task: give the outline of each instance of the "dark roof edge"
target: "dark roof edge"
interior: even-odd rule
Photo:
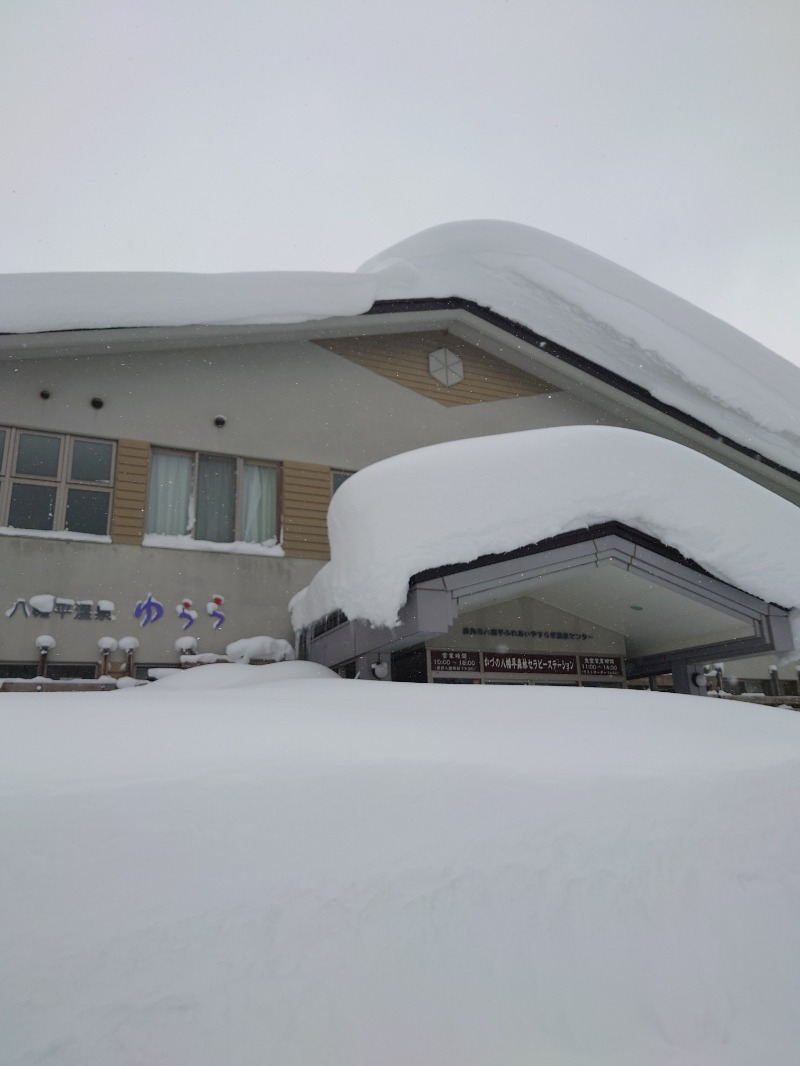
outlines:
[[[737,587],[706,570],[696,562],[658,539],[620,522],[610,521],[603,523],[570,531],[503,553],[486,554],[466,563],[451,564],[433,568],[414,574],[409,581],[409,589],[423,582],[497,563],[519,559],[551,550],[609,536],[617,536],[713,580],[733,589]],[[779,604],[772,605],[788,612],[786,607]]]
[[[492,564],[524,558],[544,552],[609,536],[617,536],[730,588],[739,591],[737,587],[711,573],[694,561],[658,539],[620,522],[610,521],[560,534],[507,552],[486,554],[464,563],[448,564],[418,572],[409,579],[408,587],[409,592],[416,586],[423,583]],[[307,631],[327,619],[340,616],[346,621],[355,621],[346,617],[339,607],[304,627]],[[790,608],[774,602],[770,605],[788,613]],[[748,592],[755,599],[761,599],[763,603],[771,602]]]
[[[473,301],[454,296],[442,298],[399,299],[376,301],[366,314],[377,314],[442,310],[464,310],[511,335],[534,346],[540,351],[592,376],[683,424],[727,446],[749,458],[799,482],[800,474],[718,432],[714,428],[673,406],[657,399],[647,390],[616,373],[520,324],[501,315]]]

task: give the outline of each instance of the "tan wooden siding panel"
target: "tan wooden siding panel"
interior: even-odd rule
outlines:
[[[487,402],[558,391],[553,386],[523,371],[445,331],[429,331],[417,333],[325,339],[313,341],[318,345],[445,406]],[[430,375],[428,365],[428,354],[440,348],[447,348],[460,357],[464,368],[464,381],[451,386],[442,385]]]
[[[327,511],[331,493],[331,470],[326,466],[289,461],[283,464],[283,546],[286,557],[317,559],[324,560],[331,557],[327,534]]]
[[[330,491],[328,490],[324,495],[320,492],[315,491],[313,495],[293,488],[292,490],[284,493],[284,498],[290,500],[298,506],[326,510],[330,499]]]
[[[329,476],[320,484],[314,483],[314,484],[299,482],[290,486],[285,489],[285,495],[290,498],[295,498],[299,500],[305,500],[317,505],[327,506],[330,496],[330,478]]]
[[[114,497],[111,522],[111,538],[113,543],[130,544],[141,544],[144,530],[150,446],[145,442],[124,439],[118,441],[115,477]]]
[[[283,494],[289,498],[307,501],[317,506],[327,506],[330,496],[330,475],[319,483],[312,484],[300,482],[285,487]]]
[[[294,477],[287,489],[297,492],[301,491],[322,496],[329,494],[330,480],[330,475],[328,471],[324,476],[315,476],[310,478],[304,475],[299,475]]]
[[[120,491],[118,496],[120,506],[132,507],[137,509],[141,507],[143,499],[146,498],[147,488],[147,483],[143,481],[140,485],[135,485],[128,482],[123,482],[123,487]]]
[[[148,467],[131,467],[127,465],[118,464],[116,471],[117,475],[123,477],[126,483],[128,482],[136,484],[142,483],[147,481]]]

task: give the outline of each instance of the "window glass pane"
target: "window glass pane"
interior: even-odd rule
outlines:
[[[198,478],[197,511],[195,534],[196,539],[220,542],[231,542],[234,538],[234,517],[236,461],[232,458],[200,455],[199,459]]]
[[[191,456],[162,452],[153,452],[151,461],[146,532],[171,535],[185,535],[190,532],[190,510],[193,470],[193,460]]]
[[[56,490],[55,486],[24,484],[14,484],[12,488],[9,512],[9,526],[17,528],[48,530],[53,529],[53,519],[55,506]]]
[[[59,437],[28,433],[20,433],[16,466],[16,474],[21,475],[30,475],[54,478],[58,476],[58,466],[61,441]]]
[[[6,430],[0,428],[0,471],[3,467],[3,461],[5,450]]]
[[[262,543],[276,539],[277,489],[277,472],[274,468],[245,463],[242,493],[242,540],[253,543]]]
[[[70,480],[79,481],[102,482],[111,482],[112,444],[105,442],[96,441],[74,440],[73,448]]]
[[[93,490],[69,489],[67,498],[66,519],[65,528],[71,531],[101,535],[107,534],[110,493]]]

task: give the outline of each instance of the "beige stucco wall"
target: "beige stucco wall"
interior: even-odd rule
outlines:
[[[301,342],[176,352],[54,358],[0,363],[0,423],[112,438],[127,437],[162,445],[273,459],[294,459],[353,470],[410,448],[457,438],[544,426],[603,421],[601,411],[558,393],[448,409],[345,359],[309,343]],[[89,402],[94,395],[104,399],[104,408],[95,412]],[[217,414],[228,420],[221,430],[212,423]],[[43,388],[52,392],[48,401],[38,397]]]
[[[452,439],[534,427],[602,420],[599,410],[570,399],[564,392],[449,409],[307,341],[187,350],[4,360],[0,364],[0,424],[113,439],[127,438],[163,446],[356,469],[405,450]],[[58,639],[53,661],[92,661],[99,636],[135,635],[141,640],[140,661],[160,662],[174,658],[174,641],[182,632],[174,607],[180,598],[190,597],[201,616],[188,633],[200,637],[200,650],[221,652],[230,640],[260,634],[292,638],[287,608],[290,596],[307,584],[320,565],[317,561],[86,543],[0,535],[0,661],[31,661],[35,637],[46,632]],[[80,622],[70,618],[24,619],[20,610],[9,620],[2,613],[17,599],[43,593],[75,599],[112,599],[117,605],[116,623]],[[150,593],[165,605],[165,617],[141,629],[132,614],[136,603]],[[225,630],[213,633],[204,605],[214,592],[225,595]],[[92,396],[105,401],[100,411],[90,407]],[[217,414],[228,420],[221,430],[213,424]],[[41,389],[50,391],[50,399],[40,399]]]
[[[626,657],[625,636],[525,595],[516,599],[469,611],[462,611],[447,634],[425,642],[429,649],[513,653],[546,657],[569,655]],[[541,681],[575,681],[574,675],[549,674],[530,675],[530,679]],[[525,674],[494,675],[509,680],[524,680]],[[592,681],[609,682],[620,678],[592,677]],[[522,636],[512,634],[514,630],[526,634]],[[563,634],[568,634],[570,639],[564,639]],[[482,631],[473,634],[470,630]]]
[[[598,625],[591,621],[541,602],[528,595],[470,611],[462,611],[447,634],[427,642],[429,647],[444,649],[452,648],[505,652],[572,654],[609,654],[625,656],[625,636]],[[466,628],[488,631],[494,629],[546,632],[565,632],[582,634],[578,640],[565,640],[546,637],[520,637],[505,633],[494,636],[487,632],[475,635],[463,632]]]
[[[97,657],[97,640],[102,636],[134,636],[141,642],[137,658],[143,662],[169,662],[176,659],[175,640],[184,634],[198,637],[198,651],[224,653],[225,644],[240,638],[263,634],[294,640],[286,607],[290,595],[308,583],[320,565],[315,561],[62,541],[20,536],[1,536],[0,541],[0,569],[3,597],[0,601],[0,662],[32,662],[35,657],[35,637],[46,633],[57,640],[52,662],[91,662]],[[77,600],[112,600],[116,605],[116,621],[78,621],[74,617],[26,618],[20,608],[9,619],[4,614],[18,598],[28,599],[40,593]],[[143,627],[133,615],[136,604],[150,593],[164,605],[163,618]],[[185,634],[174,606],[185,597],[192,599],[199,618]],[[205,607],[215,593],[224,596],[225,624],[216,632]]]
[[[622,407],[602,401],[604,409],[566,391],[448,408],[306,340],[165,350],[0,360],[0,424],[115,439],[125,438],[169,447],[316,464],[352,471],[404,450],[454,439],[540,427],[577,424],[630,424]],[[0,661],[31,661],[34,637],[48,631],[58,640],[55,660],[90,661],[95,657],[97,637],[135,634],[142,642],[141,661],[171,660],[181,628],[173,608],[180,598],[190,596],[201,617],[189,632],[200,637],[200,651],[221,651],[229,640],[262,633],[291,638],[287,600],[308,582],[320,564],[315,561],[71,542],[19,536],[0,536]],[[27,598],[41,592],[77,599],[112,599],[119,609],[115,625],[59,619],[6,619],[3,613],[19,597]],[[166,606],[161,622],[140,630],[132,614],[135,603],[150,592]],[[215,592],[225,596],[226,629],[214,634],[205,612],[205,602]],[[89,405],[95,395],[105,402],[99,411]],[[227,419],[224,428],[213,425],[217,414]],[[50,391],[50,399],[40,399],[41,389]]]

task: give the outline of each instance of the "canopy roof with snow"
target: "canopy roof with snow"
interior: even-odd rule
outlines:
[[[800,593],[796,548],[800,535],[800,510],[793,504],[693,450],[655,436],[613,427],[578,426],[543,429],[446,443],[387,459],[352,476],[334,496],[328,513],[332,559],[291,603],[294,626],[312,646],[311,657],[336,659],[346,647],[361,655],[373,649],[394,651],[449,631],[461,611],[529,596],[625,634],[629,677],[677,671],[676,663],[775,652],[784,662],[795,661],[800,625]],[[646,603],[643,614],[630,614],[629,603]],[[480,486],[480,491],[464,493],[464,485]]]
[[[695,451],[657,437],[614,427],[575,426],[544,429],[450,442],[409,452],[372,465],[352,476],[332,498],[328,521],[332,560],[291,604],[297,630],[336,610],[378,626],[395,626],[413,576],[443,565],[471,562],[485,555],[511,551],[571,531],[617,520],[670,546],[720,579],[767,601],[800,608],[800,572],[797,565],[797,545],[800,541],[800,508]],[[463,491],[464,484],[480,484],[480,495]],[[694,500],[685,503],[688,488]]]
[[[0,332],[18,334],[142,327],[202,327],[282,326],[359,316],[375,310],[402,310],[442,301],[457,301],[511,330],[525,329],[574,354],[615,383],[628,383],[663,406],[691,418],[737,446],[789,471],[800,473],[800,370],[753,340],[696,307],[595,254],[541,231],[506,222],[475,221],[444,224],[416,235],[375,256],[354,273],[281,273],[208,275],[139,273],[10,275],[0,277]],[[20,338],[0,337],[0,354],[19,352]]]

